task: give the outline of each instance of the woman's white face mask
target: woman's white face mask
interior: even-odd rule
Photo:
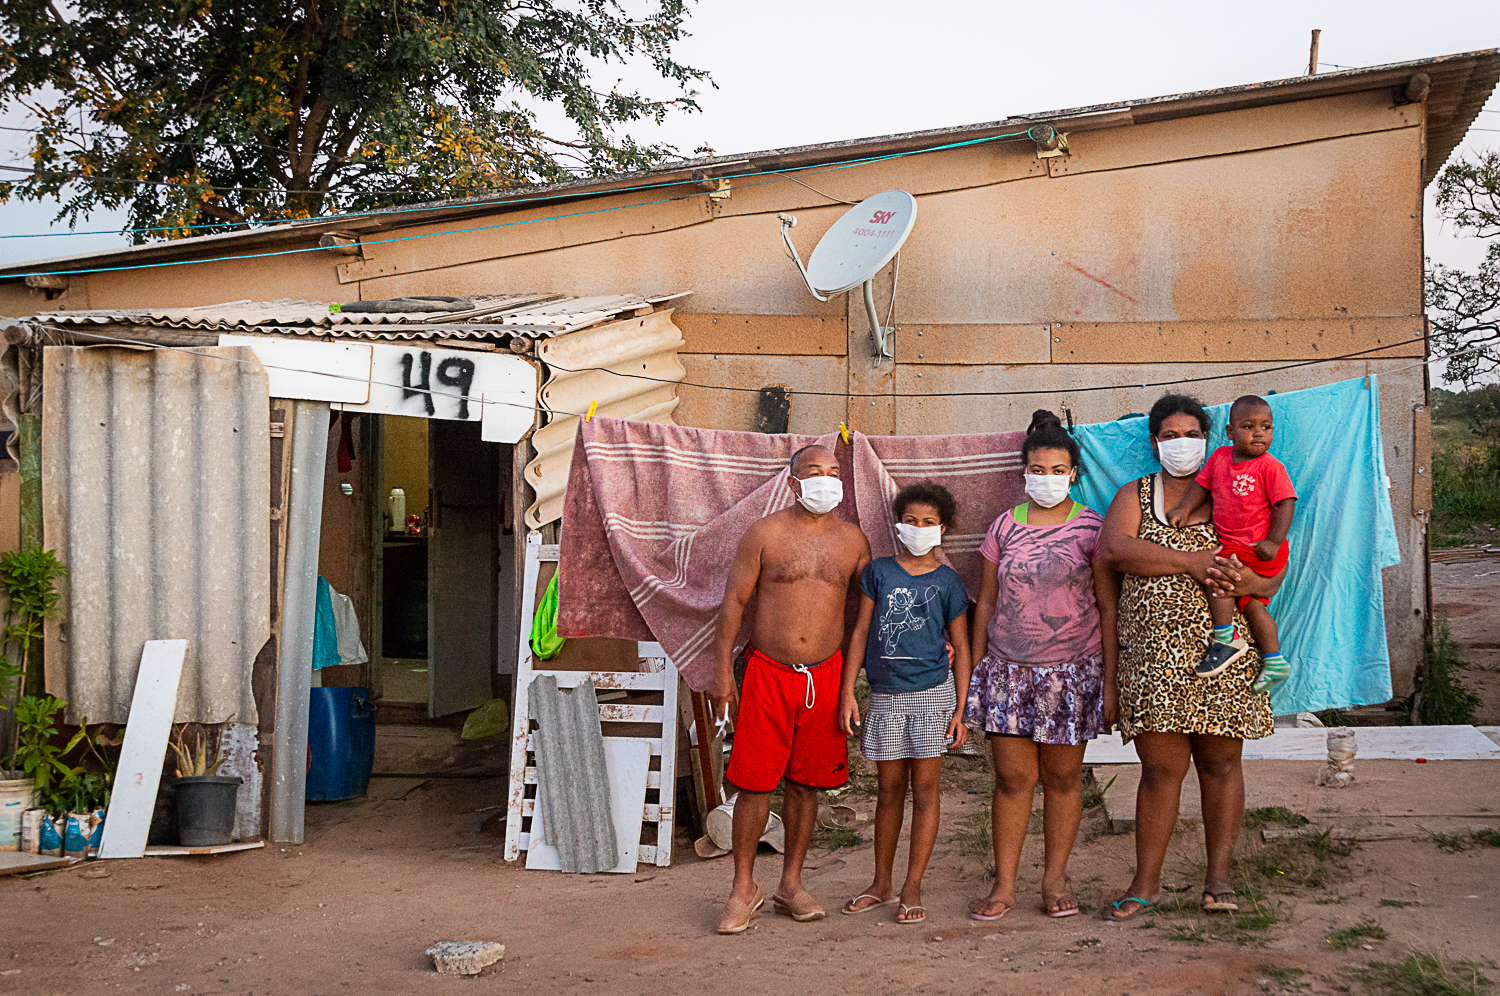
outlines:
[[[1068,497],[1073,477],[1072,473],[1061,475],[1038,475],[1027,473],[1025,477],[1025,490],[1030,499],[1045,508],[1054,507]]]
[[[806,510],[815,515],[822,515],[832,511],[841,503],[843,496],[842,482],[839,478],[828,476],[814,476],[804,479],[798,479],[801,492],[799,502]]]
[[[913,556],[923,556],[941,543],[942,533],[942,525],[921,527],[902,522],[894,524],[899,539]]]
[[[1164,471],[1174,477],[1182,478],[1195,474],[1203,465],[1206,452],[1206,440],[1201,438],[1177,437],[1158,441],[1156,445],[1160,462]]]

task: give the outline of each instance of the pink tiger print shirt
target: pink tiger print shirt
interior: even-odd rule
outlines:
[[[1011,664],[1038,666],[1071,663],[1103,652],[1092,568],[1103,520],[1096,512],[1084,507],[1067,522],[1053,527],[1016,522],[1013,509],[996,518],[979,549],[983,558],[996,567],[999,584],[997,603],[989,625],[989,654]]]

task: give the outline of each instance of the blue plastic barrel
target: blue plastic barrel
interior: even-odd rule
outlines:
[[[368,690],[363,687],[316,687],[311,689],[308,736],[309,756],[305,798],[310,801],[332,801],[364,796],[367,791],[373,765],[375,736],[374,705],[368,700]]]

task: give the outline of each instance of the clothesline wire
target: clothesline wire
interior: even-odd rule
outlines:
[[[465,395],[455,392],[418,388],[354,376],[228,357],[204,352],[205,348],[162,345],[145,340],[128,339],[90,330],[87,335],[110,342],[89,344],[93,346],[125,345],[163,349],[256,366],[270,370],[318,376],[402,390],[412,395],[448,398],[480,405],[495,404],[558,415],[585,417],[585,413]],[[884,394],[793,391],[803,396],[855,398],[893,398],[936,399],[966,397],[998,397],[1080,393],[1132,389],[1138,385],[1131,383],[1042,390],[957,392],[925,394],[904,393]],[[1141,383],[1140,388],[1164,387],[1262,375],[1268,373],[1354,358],[1394,347],[1382,346],[1351,353],[1233,373]],[[683,387],[758,394],[761,389],[696,383],[615,371],[604,367],[568,368],[545,360],[549,368],[568,373],[601,372],[617,376]],[[1384,372],[1390,374],[1447,360],[1485,347],[1477,344]],[[441,348],[433,345],[413,348]],[[264,337],[283,342],[279,337]]]
[[[875,156],[867,156],[821,166],[755,170],[712,176],[714,180],[723,179],[732,180],[768,176],[774,177],[748,187],[791,180],[802,183],[793,173],[805,169],[804,175],[811,176],[861,165],[981,144],[1029,138],[1032,129],[1028,127],[1025,131],[1002,134]],[[261,228],[253,230],[265,230],[279,225],[310,224],[364,217],[376,217],[392,213],[393,208],[328,215],[309,218],[286,219],[263,223]],[[527,198],[504,199],[493,202],[493,206],[503,208],[535,203],[547,203],[578,196],[576,191],[563,190],[553,194]],[[632,185],[603,192],[610,194],[621,194],[681,185],[689,181],[679,179]],[[235,227],[246,223],[239,221],[186,226],[161,226],[153,228],[135,228],[123,230],[132,232],[171,231],[199,228]],[[116,231],[87,231],[83,232],[51,233],[1,236],[10,238],[79,235],[116,234]],[[452,209],[455,205],[443,204],[394,209],[404,213],[414,213]],[[144,268],[143,266],[76,271],[46,271],[54,273],[104,272],[117,269]],[[662,203],[657,201],[631,205],[621,205],[607,210],[619,210]],[[145,265],[178,265],[195,262],[214,262],[223,260],[188,260],[173,264],[149,264]],[[573,215],[564,215],[557,218],[533,219],[525,223],[559,220]],[[677,199],[708,196],[710,191],[701,191]],[[278,255],[287,253],[277,253],[227,258],[257,258],[264,255]],[[286,252],[315,251],[319,246],[308,250],[291,250]],[[831,195],[814,190],[821,195],[836,200]],[[458,231],[431,235],[462,234]],[[706,164],[703,169],[714,169],[713,164]]]
[[[888,398],[930,399],[976,397],[1030,396],[1052,394],[1061,395],[1126,389],[1170,386],[1255,376],[1313,365],[1355,358],[1398,347],[1393,344],[1349,353],[1278,365],[1249,371],[1149,382],[1086,386],[1056,389],[992,391],[970,391],[935,393],[869,393],[806,391],[792,390],[792,394],[801,396],[873,399]],[[623,378],[637,379],[702,389],[758,394],[762,388],[707,384],[672,380],[647,375],[621,372],[602,367],[566,368],[548,360],[548,365],[554,369],[569,373],[600,372]],[[1471,347],[1413,364],[1419,366],[1452,358],[1475,348]]]

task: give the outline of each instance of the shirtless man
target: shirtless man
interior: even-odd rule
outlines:
[[[754,859],[770,810],[770,793],[787,778],[782,814],[786,835],[782,876],[772,900],[776,910],[802,922],[823,918],[825,911],[802,886],[802,868],[816,820],[818,790],[844,786],[848,778],[846,737],[838,721],[846,599],[872,557],[862,530],[832,514],[843,496],[837,460],[828,449],[813,444],[792,455],[790,487],[799,503],[759,520],[741,538],[718,619],[716,671],[708,694],[716,717],[725,716],[734,693],[732,654],[747,604],[756,597],[751,650],[736,719],[736,736],[725,779],[739,789],[733,820],[734,885],[717,930],[723,935],[743,932],[765,903],[754,879]]]

